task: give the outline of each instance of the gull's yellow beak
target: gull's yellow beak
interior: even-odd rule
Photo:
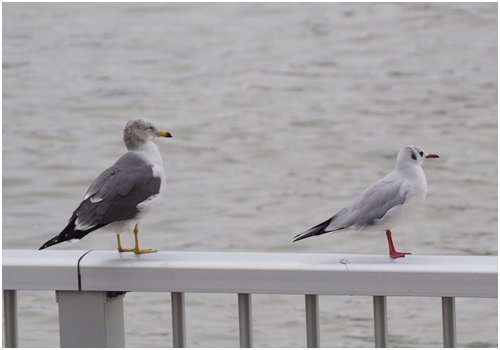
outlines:
[[[156,136],[159,137],[172,138],[173,136],[168,132],[164,130],[158,130],[160,131],[156,132]]]

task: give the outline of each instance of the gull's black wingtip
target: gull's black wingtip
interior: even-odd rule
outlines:
[[[292,242],[300,241],[301,240],[312,236],[316,236],[324,234],[329,232],[331,231],[325,231],[325,230],[330,224],[333,218],[331,218],[317,225],[302,233],[297,235],[294,237]]]
[[[42,250],[58,243],[60,242],[58,240],[59,236],[56,236],[54,237],[43,244],[39,249],[40,250]]]
[[[294,236],[292,240],[292,242],[296,242],[306,238],[310,236],[302,236],[302,234],[297,234],[299,235]]]

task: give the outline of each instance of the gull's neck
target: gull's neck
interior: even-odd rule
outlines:
[[[161,155],[158,148],[156,144],[150,140],[149,140],[136,147],[128,151],[134,152],[140,155],[149,161],[154,164],[163,164],[162,161]]]

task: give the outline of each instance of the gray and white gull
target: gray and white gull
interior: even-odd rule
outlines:
[[[40,250],[65,241],[79,240],[92,232],[101,228],[105,228],[117,234],[118,252],[132,252],[139,254],[156,252],[156,250],[139,248],[138,235],[138,226],[143,216],[160,203],[163,189],[165,184],[165,176],[162,159],[158,148],[152,140],[157,137],[173,137],[170,133],[164,130],[159,130],[150,120],[143,118],[129,120],[124,129],[124,141],[128,151],[116,161],[116,163],[107,169],[91,184],[78,208],[74,211],[67,225],[59,234],[48,241],[39,248]],[[122,248],[120,238],[120,233],[133,232],[135,237],[135,248]]]
[[[363,192],[348,206],[342,209],[329,219],[294,237],[293,242],[298,241],[309,237],[322,235],[341,230],[372,231],[385,231],[389,246],[389,254],[392,259],[400,258],[412,253],[405,253],[396,251],[393,243],[391,230],[403,222],[423,204],[427,193],[427,182],[422,166],[425,159],[432,158],[439,158],[439,155],[426,153],[421,147],[413,145],[407,145],[400,150],[397,157],[395,170],[380,180],[374,183]]]

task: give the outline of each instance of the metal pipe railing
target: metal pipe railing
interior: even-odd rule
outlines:
[[[245,293],[239,293],[238,296],[239,323],[240,347],[243,348],[249,348],[253,347],[253,326],[252,315],[251,294]]]
[[[388,347],[388,341],[387,318],[387,300],[386,296],[373,296],[374,318],[374,328],[375,348],[384,348]]]
[[[320,348],[320,331],[319,310],[319,306],[318,295],[310,295],[305,295],[306,321],[307,348]]]
[[[16,290],[57,290],[59,298],[60,317],[66,318],[64,345],[85,347],[87,340],[100,347],[124,345],[122,293],[127,291],[170,292],[172,305],[173,347],[186,347],[186,326],[184,293],[234,293],[238,295],[240,347],[253,347],[253,339],[251,294],[300,294],[305,295],[307,347],[320,347],[319,295],[358,295],[373,296],[374,320],[374,338],[376,347],[388,347],[387,296],[418,296],[442,298],[443,342],[445,347],[456,347],[456,332],[455,297],[497,298],[498,288],[498,258],[494,256],[412,256],[394,261],[385,256],[371,255],[243,253],[164,252],[137,257],[133,254],[122,254],[112,251],[18,251],[4,250],[3,255],[4,325],[6,347],[18,347]],[[69,334],[84,324],[93,324],[98,337],[73,337]],[[72,319],[76,306],[79,317]]]
[[[17,290],[4,290],[3,293],[4,300],[3,301],[4,313],[4,317],[5,347],[10,348],[14,348],[18,347],[18,330],[17,307]]]
[[[443,333],[443,343],[445,348],[452,348],[456,347],[456,323],[455,302],[455,298],[451,297],[442,297],[442,311]]]
[[[184,292],[172,292],[171,295],[172,317],[173,348],[182,348],[186,347],[186,342],[185,309]]]

